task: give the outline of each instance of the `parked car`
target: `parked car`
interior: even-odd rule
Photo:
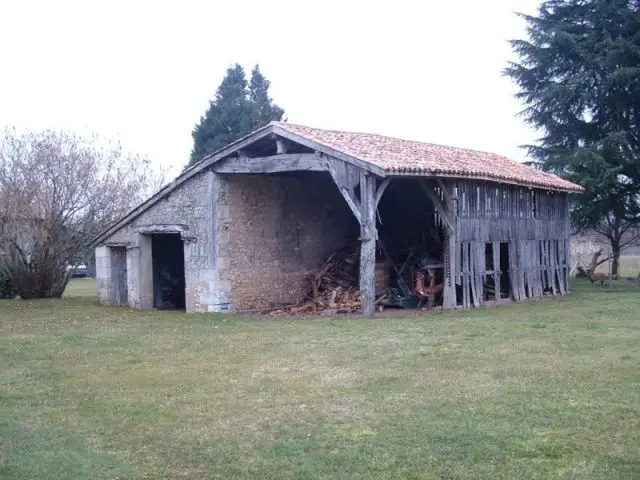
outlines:
[[[88,274],[88,269],[86,265],[87,264],[82,263],[74,266],[70,265],[67,268],[72,271],[71,276],[73,278],[83,278],[87,276]]]

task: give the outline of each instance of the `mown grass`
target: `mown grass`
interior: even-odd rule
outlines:
[[[621,479],[640,478],[640,292],[636,287],[594,287],[578,283],[572,296],[476,311],[436,314],[432,316],[367,320],[335,318],[285,319],[176,314],[101,307],[83,293],[93,292],[90,281],[74,281],[66,297],[58,301],[0,301],[0,479],[221,478],[309,479],[354,478],[454,479],[458,478]]]

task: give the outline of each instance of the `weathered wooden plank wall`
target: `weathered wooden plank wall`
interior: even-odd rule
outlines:
[[[502,292],[510,295],[515,301],[550,295],[563,295],[569,292],[569,217],[568,194],[486,182],[458,181],[455,190],[456,203],[455,220],[455,260],[456,284],[461,288],[459,301],[465,308],[482,305],[487,299],[485,284],[491,280],[494,289],[493,300],[500,300],[501,277],[507,274],[510,281],[510,292]],[[508,249],[508,265],[502,264],[500,250],[504,243]],[[492,255],[488,255],[487,244],[491,244]]]
[[[111,305],[128,305],[127,267],[126,256],[127,252],[126,247],[109,247],[111,258]]]

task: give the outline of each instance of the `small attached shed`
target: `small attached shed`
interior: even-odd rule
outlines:
[[[582,191],[582,187],[495,154],[367,134],[331,131],[275,121],[196,163],[172,182],[95,239],[98,294],[104,304],[129,306],[136,308],[177,308],[192,312],[263,310],[302,301],[309,292],[309,278],[333,253],[354,245],[359,259],[357,282],[363,314],[372,317],[385,289],[398,298],[428,294],[431,306],[472,308],[486,304],[569,293],[569,194]]]

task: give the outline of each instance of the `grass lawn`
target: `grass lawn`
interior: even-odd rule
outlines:
[[[144,312],[96,306],[91,280],[75,280],[62,301],[0,301],[0,479],[202,479],[217,478],[292,479],[362,478],[448,479],[467,478],[492,479],[640,479],[640,289],[632,287],[601,288],[579,283],[571,297],[538,301],[485,310],[437,314],[433,316],[368,320],[333,318],[311,319],[260,318]]]

